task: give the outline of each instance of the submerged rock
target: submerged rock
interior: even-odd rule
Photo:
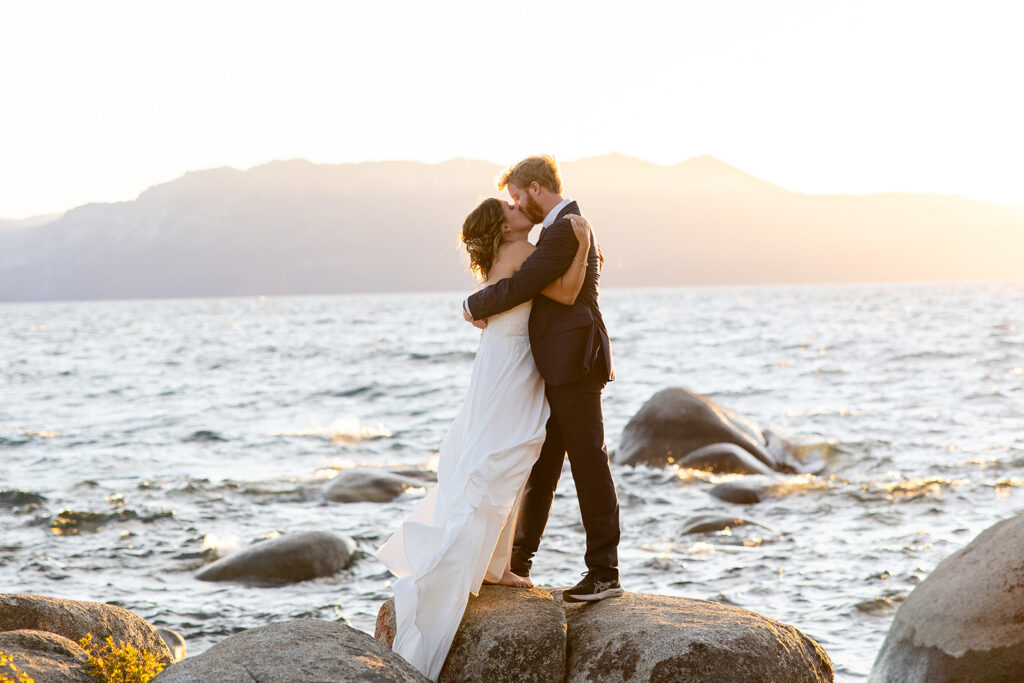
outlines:
[[[407,470],[394,471],[381,468],[357,468],[342,471],[324,486],[324,497],[330,501],[346,503],[357,502],[388,502],[395,499],[408,489],[425,487],[436,480],[436,473]]]
[[[366,634],[341,623],[312,619],[304,619],[276,623],[243,631],[231,636],[198,655],[173,664],[154,680],[159,683],[251,683],[256,680],[277,683],[310,683],[320,681],[379,681],[383,683],[422,683],[428,680],[401,658]]]
[[[110,635],[118,645],[129,644],[136,648],[148,650],[170,659],[171,651],[149,623],[135,613],[114,605],[83,601],[67,600],[47,596],[28,594],[0,594],[0,631],[9,631],[29,629],[57,634],[76,643],[91,632],[94,641],[101,642]]]
[[[185,442],[225,442],[228,440],[218,433],[212,430],[198,430],[182,440]]]
[[[733,517],[726,517],[710,515],[701,515],[684,521],[681,533],[686,534],[707,533],[711,533],[747,525],[762,526],[752,522],[741,518]]]
[[[568,628],[568,682],[659,681],[737,683],[756,681],[784,681],[788,683],[815,683],[833,681],[833,669],[827,653],[814,641],[793,627],[742,608],[701,600],[626,592],[623,596],[595,603],[566,605]]]
[[[0,489],[0,507],[15,508],[35,508],[47,499],[43,496],[35,492],[13,489]]]
[[[91,512],[87,511],[63,510],[54,518],[50,522],[51,531],[58,535],[77,535],[83,533],[93,533],[109,523],[130,521],[135,520],[145,523],[150,523],[160,519],[170,518],[174,516],[174,511],[166,510],[151,514],[141,515],[134,510],[127,508],[121,508],[112,512]]]
[[[96,683],[94,679],[87,673],[85,667],[88,657],[86,651],[75,642],[67,638],[50,632],[28,629],[20,629],[0,632],[0,651],[12,656],[14,665],[37,683]],[[0,680],[16,680],[9,669],[5,667],[0,672]],[[1,677],[5,672],[10,678]]]
[[[565,615],[560,602],[545,590],[486,585],[482,586],[478,596],[469,598],[466,610],[439,677],[439,681],[462,682],[519,681],[526,682],[560,682],[564,680],[566,661]],[[390,648],[395,634],[394,599],[390,599],[380,609],[374,636]]]
[[[985,530],[967,545],[943,560],[927,578],[910,593],[897,610],[888,634],[877,656],[869,678],[869,683],[893,683],[905,681],[925,681],[937,683],[968,681],[980,683],[1021,681],[1024,670],[1024,514],[1000,522]]]
[[[620,446],[613,459],[619,464],[662,466],[673,464],[716,472],[757,473],[776,471],[794,471],[795,460],[792,451],[784,441],[775,437],[771,439],[743,416],[719,405],[710,399],[683,388],[670,388],[658,392],[642,406],[623,431]]]
[[[740,482],[725,482],[712,488],[709,493],[716,498],[728,502],[738,504],[754,504],[760,502],[763,496],[763,492],[761,488],[756,486],[750,486]]]
[[[758,546],[778,540],[780,534],[765,526],[742,518],[704,515],[687,520],[684,524],[682,531],[682,535],[706,534],[715,545],[726,546]]]
[[[356,546],[351,538],[338,536],[329,532],[312,531],[286,535],[267,541],[262,541],[207,566],[196,575],[197,579],[207,581],[235,581],[260,585],[278,585],[303,581],[334,574],[348,567],[352,562]]]
[[[676,463],[679,467],[713,472],[721,474],[770,474],[774,471],[746,450],[732,443],[714,443],[698,449],[690,453]]]

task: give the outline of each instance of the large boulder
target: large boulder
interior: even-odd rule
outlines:
[[[770,438],[743,416],[719,405],[710,399],[684,388],[668,388],[657,393],[642,406],[625,427],[614,460],[618,464],[664,466],[672,464],[722,473],[765,473],[775,471],[796,471],[792,448],[776,437]]]
[[[332,575],[348,567],[352,562],[356,546],[352,539],[321,531],[311,531],[286,535],[270,540],[258,542],[247,548],[206,566],[195,576],[202,581],[235,581],[259,585],[282,585]]]
[[[436,474],[432,472],[412,470],[391,470],[367,467],[344,470],[326,484],[324,488],[324,497],[330,501],[346,503],[359,502],[390,502],[410,488],[422,488],[436,481]]]
[[[565,613],[559,600],[555,600],[549,592],[535,588],[530,589],[488,585],[482,587],[478,596],[469,598],[467,608],[440,674],[439,681],[468,682],[516,681],[521,682],[560,682],[564,680],[566,663]],[[375,636],[390,648],[395,634],[395,619],[393,599],[388,599],[379,612]]]
[[[94,679],[87,673],[84,667],[87,661],[87,653],[82,647],[72,640],[50,632],[27,629],[0,632],[0,651],[12,656],[14,665],[37,683],[95,683]],[[9,678],[1,680],[13,680],[17,678],[5,667],[0,669],[0,674],[8,674]]]
[[[868,682],[926,681],[933,683],[968,681],[981,683],[1014,682],[1024,679],[1024,514],[1000,522],[985,530],[967,545],[940,562],[927,578],[910,593],[897,610],[888,634],[875,660]]]
[[[752,681],[783,681],[790,683],[833,681],[833,669],[828,655],[817,643],[793,627],[741,608],[701,600],[627,592],[620,597],[587,604],[567,604],[568,637],[567,682],[669,681],[680,682],[748,683]]]
[[[257,681],[280,683],[308,683],[320,681],[371,681],[403,683],[424,683],[428,680],[400,657],[366,634],[341,623],[312,619],[304,619],[276,623],[243,631],[229,637],[200,654],[171,665],[154,680],[159,683],[250,683]]]
[[[0,594],[0,631],[11,631],[27,629],[55,633],[76,643],[91,632],[95,642],[102,642],[110,635],[118,645],[131,644],[134,648],[149,650],[170,660],[171,652],[167,645],[150,624],[141,617],[119,606],[84,601],[66,600],[47,596],[28,594]]]

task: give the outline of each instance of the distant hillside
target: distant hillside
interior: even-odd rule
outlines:
[[[4,230],[10,228],[26,228],[47,223],[52,222],[60,218],[63,214],[49,214],[41,215],[20,219],[4,219],[0,218],[0,230]]]
[[[172,182],[154,186],[130,202],[84,205],[53,219],[0,222],[0,300],[26,300],[201,296],[468,289],[473,286],[456,239],[463,218],[483,196],[500,196],[493,182],[501,168],[485,162],[456,160],[434,165],[406,162],[323,165],[296,160],[272,162],[246,171],[224,168],[191,172]],[[955,197],[928,195],[811,196],[790,192],[706,156],[667,167],[615,155],[563,164],[566,194],[577,200],[593,225],[606,257],[605,286],[864,281],[1024,279],[1024,207],[991,204]]]

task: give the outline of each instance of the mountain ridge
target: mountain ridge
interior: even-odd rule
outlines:
[[[132,201],[87,203],[43,223],[0,222],[0,301],[25,300],[466,289],[474,286],[456,242],[463,217],[485,196],[502,196],[494,184],[503,167],[486,161],[453,159],[434,164],[398,161],[325,164],[299,159],[276,159],[242,170],[227,166],[192,171],[144,190]],[[986,279],[1023,279],[1024,271],[1010,255],[1024,251],[1024,207],[988,203],[952,195],[881,193],[865,195],[807,195],[787,190],[707,155],[668,166],[613,154],[561,164],[567,194],[580,202],[607,257],[605,286]]]

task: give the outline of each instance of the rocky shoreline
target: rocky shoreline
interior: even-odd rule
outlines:
[[[470,601],[440,678],[448,681],[833,681],[831,658],[817,642],[794,627],[758,613],[727,604],[675,596],[635,593],[593,604],[565,604],[558,589],[487,586]],[[156,678],[160,683],[258,681],[289,683],[345,680],[420,681],[427,680],[390,649],[394,633],[393,602],[381,605],[374,638],[340,621],[301,619],[271,623],[232,634],[197,656],[187,657],[185,640],[175,631],[150,625],[142,617],[115,605],[30,594],[0,594],[0,653],[11,655],[15,664],[36,681],[94,681],[86,670],[88,654],[79,642],[88,634],[154,654],[170,665]],[[1024,514],[996,524],[940,564],[902,603],[872,669],[870,683],[914,681],[1018,681],[1024,668],[1024,617],[1015,592],[1024,588],[1024,564],[1013,550],[1024,545]],[[651,397],[626,428],[618,458],[625,464],[676,466],[749,475],[714,487],[709,495],[737,504],[755,505],[768,491],[777,472],[817,471],[818,463],[807,463],[799,450],[752,425],[741,416],[685,389],[667,389]],[[359,560],[354,539],[324,531],[305,531],[260,541],[200,568],[194,579],[275,586],[335,575]],[[324,487],[321,496],[332,503],[388,501],[431,481],[431,473],[365,468],[349,470]],[[683,535],[735,530],[737,543],[760,543],[772,530],[741,517],[706,515],[683,521]],[[39,504],[21,492],[8,492],[6,502],[19,505]]]
[[[820,645],[793,627],[747,610],[702,600],[632,593],[595,604],[564,604],[559,597],[560,589],[525,589],[486,585],[470,602],[440,677],[441,681],[487,682],[680,681],[754,681],[821,682],[834,680],[830,659]],[[93,680],[85,671],[86,653],[76,642],[88,633],[153,652],[171,663],[155,680],[161,683],[248,683],[252,681],[295,683],[360,680],[418,682],[427,680],[389,648],[394,632],[393,601],[382,604],[375,638],[339,622],[310,619],[279,622],[236,633],[197,656],[185,658],[183,646],[175,654],[156,629],[140,617],[117,606],[22,594],[0,594],[0,649],[13,655],[17,665],[38,683]]]
[[[470,598],[467,610],[439,678],[443,681],[517,681],[542,683],[600,681],[767,681],[815,682],[834,680],[830,658],[816,642],[793,627],[745,609],[702,600],[627,592],[621,597],[594,603],[563,603],[560,588],[515,588],[485,585],[478,596]],[[375,635],[389,646],[394,634],[394,603],[390,599],[381,607]]]
[[[830,657],[818,643],[794,627],[749,610],[716,602],[633,592],[597,603],[569,604],[562,602],[559,589],[485,586],[471,599],[439,679],[443,681],[482,681],[552,682],[617,681],[814,682],[834,680]],[[87,653],[78,642],[88,634],[155,654],[170,665],[155,679],[160,683],[249,683],[253,681],[288,683],[347,680],[422,681],[427,680],[389,648],[394,636],[394,606],[390,599],[380,606],[374,638],[339,621],[304,619],[278,622],[235,633],[197,656],[187,657],[184,639],[173,630],[154,627],[138,615],[115,605],[30,594],[0,594],[0,651],[37,682],[95,681],[86,672]],[[1024,564],[1013,550],[1024,546],[1024,514],[997,523],[941,563],[902,603],[871,671],[870,683],[979,681],[1007,683],[1019,680],[1024,667],[1024,616],[1015,593],[1024,587]]]
[[[670,596],[634,593],[592,604],[565,604],[558,589],[486,586],[470,601],[441,675],[441,681],[833,681],[832,663],[821,645],[795,628],[752,611],[715,602]],[[154,653],[171,665],[155,679],[163,683],[299,682],[347,680],[418,681],[427,680],[389,648],[394,636],[393,601],[385,601],[379,612],[374,638],[343,623],[312,619],[279,622],[235,633],[198,656],[186,658],[185,640],[175,630],[154,627],[138,615],[115,605],[28,594],[0,594],[0,651],[12,656],[15,664],[37,682],[94,681],[86,672],[87,653],[78,643],[87,634]],[[1024,564],[1010,551],[1024,544],[1024,514],[999,522],[941,563],[901,606],[871,672],[870,683],[913,681],[1017,681],[1024,666],[1024,629],[1015,592],[1024,586]]]

